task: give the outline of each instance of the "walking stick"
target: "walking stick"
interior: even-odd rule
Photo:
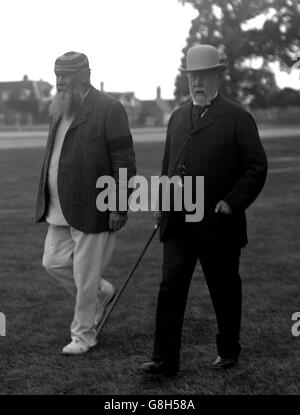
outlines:
[[[100,323],[96,329],[96,336],[98,335],[105,323],[108,319],[111,313],[119,299],[124,290],[141,260],[151,242],[155,235],[159,227],[159,223],[155,225],[155,226],[141,253],[133,266],[127,276],[119,290],[115,296],[103,318]]]

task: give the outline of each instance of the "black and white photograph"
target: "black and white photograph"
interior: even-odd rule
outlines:
[[[300,395],[300,14],[300,0],[18,0],[1,1],[0,146],[0,396],[98,395],[98,413],[114,411],[125,413],[178,411],[200,413],[202,397]]]

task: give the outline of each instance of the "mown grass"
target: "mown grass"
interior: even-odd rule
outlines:
[[[59,353],[68,340],[73,304],[66,293],[48,277],[40,265],[46,226],[34,224],[34,203],[43,149],[0,150],[0,254],[0,311],[7,315],[7,337],[0,337],[0,394],[261,394],[298,394],[300,389],[300,338],[291,335],[291,314],[300,310],[299,272],[300,200],[300,171],[272,173],[273,168],[297,167],[297,159],[288,161],[271,160],[282,156],[300,157],[300,139],[287,137],[280,139],[267,139],[264,144],[270,160],[270,173],[263,192],[255,204],[248,210],[249,244],[242,254],[241,269],[244,291],[241,341],[243,346],[239,367],[223,373],[214,373],[209,366],[216,353],[215,342],[216,323],[209,296],[200,267],[197,267],[191,287],[185,320],[182,349],[182,371],[174,380],[143,376],[139,371],[139,365],[151,355],[156,301],[161,269],[161,246],[156,237],[126,289],[99,338],[99,346],[84,356],[66,358]],[[120,232],[116,252],[107,272],[107,278],[118,288],[137,257],[153,226],[152,213],[131,213],[126,228]],[[159,174],[163,143],[136,143],[136,150],[139,175]]]

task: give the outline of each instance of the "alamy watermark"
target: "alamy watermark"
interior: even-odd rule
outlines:
[[[291,331],[293,336],[296,337],[300,336],[300,312],[296,312],[292,314],[292,321],[296,321],[295,322],[292,326]]]
[[[150,182],[143,176],[137,175],[131,178],[127,181],[127,168],[120,168],[118,187],[114,178],[107,175],[99,177],[95,187],[103,189],[97,197],[96,202],[97,209],[102,212],[107,211],[127,211],[127,207],[131,212],[144,211],[150,211],[154,212],[161,211],[185,211],[185,222],[199,222],[203,219],[204,213],[204,176],[185,176],[181,177],[177,175],[171,177],[165,176],[151,176]],[[128,188],[133,190],[128,201]]]
[[[4,313],[0,312],[0,336],[2,337],[6,336],[6,318]]]

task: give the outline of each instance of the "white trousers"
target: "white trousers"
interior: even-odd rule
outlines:
[[[43,265],[49,274],[53,277],[76,299],[73,320],[71,326],[71,335],[72,339],[79,338],[90,346],[95,345],[96,341],[95,321],[97,302],[101,300],[101,284],[103,272],[111,257],[114,248],[116,237],[116,232],[106,232],[94,234],[86,234],[69,226],[58,226],[49,224],[44,248],[43,261]]]

